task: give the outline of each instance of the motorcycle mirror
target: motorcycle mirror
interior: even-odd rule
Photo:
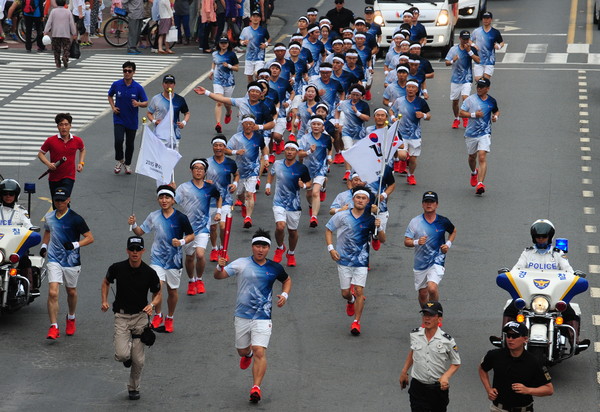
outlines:
[[[28,229],[31,231],[36,232],[40,232],[40,230],[41,230],[39,226],[32,226]]]
[[[24,192],[27,193],[32,193],[30,194],[36,193],[36,188],[35,183],[25,183],[24,186]]]
[[[582,278],[586,278],[587,276],[588,275],[584,272],[580,270],[576,270],[574,273],[575,275],[580,277]]]
[[[502,348],[502,340],[500,337],[494,336],[493,335],[489,337],[489,340],[492,345],[497,347]]]
[[[508,268],[504,267],[497,270],[499,271],[496,273],[500,274],[505,273],[511,271]]]

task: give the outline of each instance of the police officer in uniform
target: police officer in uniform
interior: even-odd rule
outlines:
[[[114,264],[110,266],[102,284],[101,290],[102,304],[101,309],[104,313],[109,309],[108,296],[110,285],[116,281],[117,290],[113,304],[113,311],[115,315],[114,334],[115,360],[122,362],[126,368],[131,368],[130,377],[128,385],[129,400],[140,400],[139,390],[141,374],[145,359],[144,345],[140,340],[140,335],[149,323],[149,318],[152,314],[155,306],[161,302],[160,281],[155,270],[141,260],[145,250],[143,237],[133,236],[127,239],[127,249],[128,259]],[[149,290],[152,294],[152,299],[149,304],[146,298]]]
[[[549,373],[545,366],[541,365],[535,356],[525,350],[525,345],[528,338],[528,328],[522,323],[511,321],[504,326],[503,331],[506,335],[506,348],[490,350],[485,356],[479,366],[479,375],[485,389],[492,404],[490,408],[490,412],[526,412],[533,411],[533,396],[549,396],[553,394],[553,387]],[[491,386],[488,372],[494,370],[493,384]]]
[[[423,306],[421,312],[423,326],[412,330],[410,336],[411,346],[399,379],[402,390],[409,384],[408,371],[412,366],[409,392],[411,409],[412,412],[446,412],[449,401],[449,380],[458,369],[461,363],[457,345],[452,337],[440,329],[443,313],[442,305],[436,301],[428,301]]]

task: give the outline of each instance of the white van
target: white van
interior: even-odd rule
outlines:
[[[426,28],[427,34],[427,48],[441,48],[441,53],[443,58],[454,42],[454,30],[458,17],[458,0],[444,0],[440,1],[432,0],[427,2],[417,1],[385,0],[375,0],[373,4],[375,15],[374,21],[381,25],[382,37],[380,44],[381,47],[389,47],[393,33],[399,28],[403,21],[402,15],[404,11],[412,7],[416,7],[420,10],[419,22]],[[367,4],[372,2],[367,0]]]

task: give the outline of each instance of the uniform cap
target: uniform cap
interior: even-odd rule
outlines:
[[[53,200],[65,200],[69,198],[69,194],[65,188],[61,187],[59,187],[54,191],[53,196],[52,195]]]
[[[490,81],[489,79],[485,78],[481,78],[476,82],[477,87],[490,87],[491,82]]]
[[[431,201],[438,202],[438,196],[436,192],[430,191],[428,191],[423,194],[422,202]]]
[[[439,302],[435,301],[428,301],[423,305],[421,310],[420,313],[434,315],[443,316],[443,310],[442,306]]]
[[[469,31],[467,30],[462,30],[460,33],[460,38],[463,39],[470,39],[471,35]]]
[[[132,236],[128,238],[127,243],[127,249],[130,250],[135,250],[135,248],[145,249],[144,248],[144,241],[142,237],[136,236]]]
[[[527,326],[523,323],[519,323],[514,321],[509,321],[511,322],[506,323],[503,328],[502,330],[504,333],[508,333],[512,332],[517,334],[521,336],[527,336],[528,334],[528,330]]]
[[[487,11],[482,14],[482,19],[485,18],[493,18],[493,14],[491,12]]]

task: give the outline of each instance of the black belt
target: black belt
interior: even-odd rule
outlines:
[[[412,381],[417,384],[424,387],[431,389],[439,389],[440,387],[440,382],[438,381],[431,384],[425,383],[422,382],[414,378],[413,377]]]
[[[139,314],[143,312],[142,310],[135,312],[129,312],[122,309],[115,313],[117,313],[121,314],[134,315]]]
[[[533,407],[533,403],[530,404],[526,406],[517,406],[509,407],[498,402],[494,401],[493,400],[493,404],[497,407],[501,409],[506,410],[510,412],[531,412],[534,410]]]

